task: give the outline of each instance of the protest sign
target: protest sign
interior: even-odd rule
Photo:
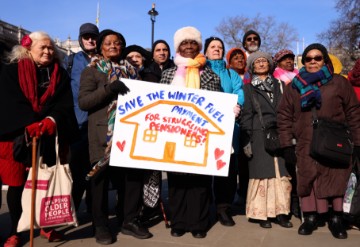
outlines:
[[[131,91],[127,94],[118,98],[110,161],[110,166],[116,166],[200,174],[224,176],[228,175],[229,162],[232,151],[232,139],[235,117],[233,109],[237,102],[237,95],[210,91],[186,88],[134,80],[122,79]]]

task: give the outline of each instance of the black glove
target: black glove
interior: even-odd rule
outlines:
[[[118,94],[124,95],[129,92],[130,92],[129,88],[121,81],[119,80],[115,80],[117,81],[113,81],[110,85],[109,83],[109,88],[111,92]]]
[[[293,146],[288,146],[290,147],[285,147],[283,150],[283,157],[285,160],[286,166],[290,166],[294,167],[296,166],[297,158],[295,152],[295,147]]]

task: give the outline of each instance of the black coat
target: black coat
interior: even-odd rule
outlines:
[[[275,178],[274,157],[266,152],[264,146],[264,135],[258,113],[256,111],[252,97],[252,91],[254,91],[261,108],[264,123],[276,121],[276,111],[282,95],[280,88],[280,84],[278,80],[272,77],[273,82],[274,98],[272,103],[266,93],[254,87],[251,83],[244,86],[244,92],[245,100],[241,118],[241,130],[245,134],[241,137],[245,139],[244,135],[247,135],[252,147],[252,157],[248,160],[249,170],[249,178],[254,179]],[[289,175],[286,169],[284,160],[280,157],[278,157],[280,176]]]
[[[25,127],[35,122],[42,121],[45,117],[49,116],[55,119],[59,137],[59,142],[71,143],[73,141],[78,137],[78,129],[74,110],[71,87],[70,86],[70,79],[66,71],[59,66],[60,80],[56,87],[54,95],[48,99],[39,113],[34,112],[30,103],[21,90],[18,77],[18,63],[4,64],[0,74],[0,114],[3,116],[0,122],[0,140],[11,140],[20,134],[24,133]]]

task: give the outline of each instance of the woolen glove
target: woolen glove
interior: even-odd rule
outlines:
[[[56,123],[52,120],[49,118],[45,118],[39,123],[40,129],[40,134],[43,135],[43,134],[48,135],[54,135],[56,132]]]
[[[27,133],[29,137],[39,137],[40,135],[41,130],[40,127],[40,122],[36,122],[34,123],[33,123],[29,125],[25,128]]]
[[[285,160],[286,166],[290,166],[294,167],[296,166],[297,158],[295,152],[295,146],[288,146],[290,147],[285,147],[283,150],[283,157]]]
[[[110,84],[109,85],[110,90],[114,93],[124,95],[129,92],[130,92],[129,88],[121,81],[119,80],[115,80],[117,81],[114,81]]]
[[[250,158],[252,157],[252,149],[250,141],[248,144],[243,147],[244,152],[247,157]]]

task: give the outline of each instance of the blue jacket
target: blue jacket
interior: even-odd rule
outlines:
[[[80,84],[80,78],[81,74],[85,67],[89,64],[90,60],[90,59],[87,54],[82,51],[80,51],[74,55],[70,78],[71,76],[71,87],[73,96],[74,108],[76,118],[80,129],[84,124],[87,124],[88,118],[88,114],[86,111],[82,111],[79,106],[78,99]]]
[[[234,70],[226,68],[226,64],[224,60],[207,60],[206,64],[220,77],[221,83],[221,91],[227,93],[238,94],[238,104],[242,106],[244,103],[244,93],[242,88],[243,86],[243,82],[241,78]],[[234,130],[233,135],[233,145],[234,153],[238,153],[240,148],[240,141],[239,137],[240,133],[240,128],[239,124],[235,122]]]

